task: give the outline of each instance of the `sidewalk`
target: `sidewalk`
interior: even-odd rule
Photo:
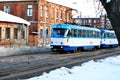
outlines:
[[[17,55],[24,54],[29,54],[27,53],[31,54],[36,53],[49,52],[51,50],[50,47],[51,46],[41,47],[43,46],[36,47],[38,46],[31,47],[27,46],[23,48],[8,48],[0,47],[0,57],[5,56]]]

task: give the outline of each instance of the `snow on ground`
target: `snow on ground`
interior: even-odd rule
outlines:
[[[84,63],[80,66],[75,66],[70,69],[65,67],[62,67],[58,69],[50,71],[49,73],[44,72],[42,75],[28,79],[25,80],[120,80],[120,55],[118,56],[111,57],[104,59],[103,59],[96,61],[91,60],[91,61]]]

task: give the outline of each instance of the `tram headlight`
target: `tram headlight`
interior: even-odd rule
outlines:
[[[63,46],[60,47],[63,48]]]

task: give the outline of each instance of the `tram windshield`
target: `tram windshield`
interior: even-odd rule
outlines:
[[[51,37],[54,38],[55,37],[59,37],[57,38],[61,37],[59,38],[65,37],[65,34],[67,29],[61,28],[53,28],[52,31]]]

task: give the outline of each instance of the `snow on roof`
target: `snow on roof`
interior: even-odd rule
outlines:
[[[2,11],[0,11],[0,21],[8,22],[19,23],[25,24],[29,26],[30,24],[31,23],[19,17],[6,13]]]

